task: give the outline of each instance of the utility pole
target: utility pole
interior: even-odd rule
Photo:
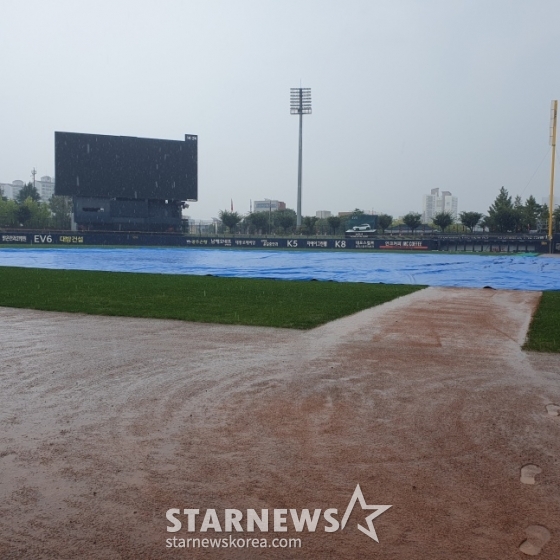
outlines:
[[[33,167],[31,174],[32,174],[33,180],[33,187],[36,188],[36,183],[35,179],[36,173],[37,173],[35,168]]]
[[[293,114],[299,115],[299,140],[298,163],[298,184],[297,207],[297,220],[296,224],[298,229],[301,227],[302,183],[302,119],[304,114],[311,114],[311,88],[291,88],[290,93],[290,113]]]
[[[553,100],[551,104],[550,142],[552,149],[551,176],[550,185],[549,212],[548,234],[549,244],[549,252],[553,253],[553,222],[554,200],[554,184],[555,164],[556,142],[558,100]]]

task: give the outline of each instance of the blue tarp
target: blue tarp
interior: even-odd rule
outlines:
[[[227,277],[268,278],[295,280],[322,280],[327,281],[406,284],[455,287],[492,287],[498,289],[539,290],[560,290],[560,259],[526,255],[506,256],[484,256],[467,254],[429,253],[415,254],[339,252],[250,250],[174,248],[98,248],[48,248],[34,249],[0,248],[0,266],[130,272],[201,275],[211,275]]]

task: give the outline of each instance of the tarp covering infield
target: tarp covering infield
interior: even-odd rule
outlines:
[[[407,254],[385,253],[350,253],[310,251],[300,252],[291,251],[160,248],[111,249],[107,248],[46,248],[34,249],[0,248],[0,266],[35,268],[197,275],[210,275],[226,277],[258,278],[425,285],[447,287],[462,287],[528,290],[560,290],[560,258],[546,258],[527,255],[509,256],[487,256],[440,253]]]

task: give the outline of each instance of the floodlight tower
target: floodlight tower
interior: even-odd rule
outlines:
[[[297,209],[297,227],[300,228],[302,219],[301,214],[302,188],[302,130],[303,114],[311,114],[311,88],[291,88],[290,93],[290,113],[292,114],[299,115],[299,150],[298,157],[298,186]]]
[[[550,140],[552,148],[551,178],[550,183],[549,217],[548,229],[549,249],[551,254],[553,251],[552,237],[553,225],[554,197],[554,185],[555,163],[556,141],[557,122],[558,102],[557,100],[553,100],[551,104]]]

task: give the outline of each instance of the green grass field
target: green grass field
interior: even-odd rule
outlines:
[[[545,352],[560,352],[560,291],[549,291],[544,292],[539,306],[530,326],[527,341],[523,348],[529,350]]]
[[[193,276],[38,269],[0,267],[0,306],[102,315],[170,319],[201,322],[307,329],[411,293],[423,288],[419,286],[351,283],[287,281]]]
[[[288,281],[154,274],[94,272],[0,267],[0,306],[103,315],[183,320],[200,322],[309,329],[333,320],[411,293],[424,287],[420,286],[354,283]],[[524,349],[545,352],[560,352],[560,291],[545,292],[531,324]]]

